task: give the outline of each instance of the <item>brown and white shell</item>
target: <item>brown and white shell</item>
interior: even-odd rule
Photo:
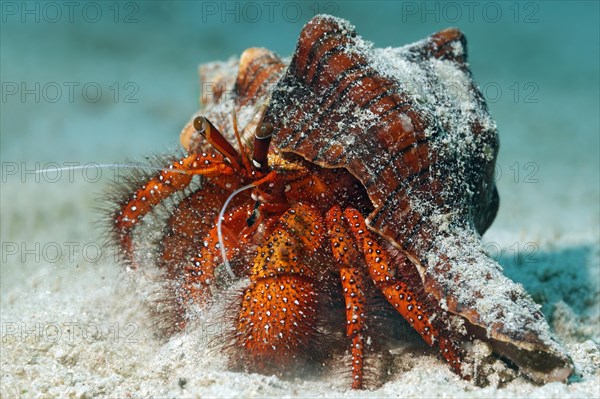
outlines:
[[[282,60],[267,49],[249,49],[237,60],[203,66],[200,71],[204,89],[201,114],[207,116],[225,135],[232,132],[231,114],[235,111],[247,142],[251,143],[256,125],[262,120],[274,125],[273,152],[294,153],[323,168],[345,168],[363,184],[375,209],[367,220],[370,228],[410,258],[421,277],[424,289],[446,310],[462,319],[469,333],[491,344],[494,352],[511,360],[521,372],[537,382],[566,381],[573,370],[572,361],[553,336],[540,308],[520,285],[507,278],[498,264],[486,254],[480,239],[495,217],[498,207],[498,196],[494,182],[494,171],[498,145],[496,125],[489,114],[483,97],[473,81],[468,67],[465,37],[457,29],[446,29],[414,44],[398,48],[377,49],[357,35],[348,21],[328,16],[316,16],[304,27],[292,60]],[[182,131],[181,140],[187,152],[200,151],[204,145],[190,122]]]

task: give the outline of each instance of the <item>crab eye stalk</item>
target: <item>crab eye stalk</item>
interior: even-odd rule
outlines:
[[[273,125],[268,122],[261,122],[258,126],[255,133],[254,146],[252,162],[254,167],[259,170],[263,170],[267,167],[268,157],[268,152],[273,132]]]
[[[227,140],[222,134],[206,117],[199,116],[193,119],[193,125],[195,130],[200,134],[218,151],[229,160],[235,170],[241,171],[242,168],[239,162],[240,157],[237,151]]]

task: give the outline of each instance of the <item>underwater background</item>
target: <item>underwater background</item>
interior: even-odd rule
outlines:
[[[103,255],[96,206],[118,171],[113,167],[101,169],[95,165],[147,160],[149,155],[177,152],[181,128],[198,109],[201,90],[197,69],[201,63],[231,58],[249,47],[266,47],[285,57],[292,54],[301,28],[315,14],[328,13],[349,20],[363,38],[378,47],[404,46],[449,26],[459,27],[467,36],[469,64],[499,128],[500,148],[496,176],[501,202],[496,220],[484,237],[490,251],[509,277],[525,286],[574,357],[579,375],[570,386],[535,387],[522,379],[505,389],[472,392],[465,383],[455,381],[439,361],[434,372],[452,381],[423,387],[423,375],[407,373],[373,394],[386,395],[403,389],[408,396],[447,392],[451,396],[481,395],[508,396],[529,393],[578,397],[598,390],[600,362],[600,262],[600,10],[598,1],[447,2],[393,1],[140,1],[40,2],[4,1],[0,3],[0,72],[1,246],[2,396],[169,395],[306,395],[335,396],[346,389],[344,377],[335,376],[325,385],[319,380],[293,384],[262,376],[243,376],[227,372],[222,360],[199,359],[194,375],[191,361],[182,365],[168,356],[178,342],[165,344],[154,339],[136,288],[131,288],[119,266]],[[96,340],[66,340],[65,325],[101,326]],[[135,325],[136,343],[111,339],[126,326]],[[46,327],[56,325],[62,338],[49,341]]]

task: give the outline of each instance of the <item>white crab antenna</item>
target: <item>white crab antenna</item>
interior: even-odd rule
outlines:
[[[46,168],[40,169],[35,171],[37,174],[59,172],[86,169],[99,168],[103,169],[116,167],[126,169],[137,169],[157,171],[163,171],[182,174],[190,174],[189,170],[157,167],[144,165],[132,164],[121,164],[117,163],[109,164],[98,164],[92,163],[92,164],[72,166],[55,168]]]
[[[236,190],[231,193],[224,203],[219,214],[217,225],[218,240],[225,268],[227,272],[232,279],[235,279],[236,277],[232,270],[227,258],[223,237],[222,230],[222,223],[226,209],[229,203],[236,195],[245,190],[255,187],[254,183],[251,183]]]

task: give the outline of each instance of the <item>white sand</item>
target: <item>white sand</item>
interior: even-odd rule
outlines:
[[[324,374],[289,381],[267,376],[228,372],[225,358],[218,349],[206,344],[219,328],[211,324],[199,324],[165,343],[154,338],[151,324],[144,311],[148,285],[136,274],[127,274],[112,261],[86,262],[82,254],[76,254],[73,263],[66,259],[52,264],[29,257],[24,264],[10,256],[2,268],[2,376],[1,397],[163,397],[266,397],[270,396],[367,397],[397,396],[408,397],[592,397],[597,395],[600,375],[600,353],[598,343],[598,289],[589,283],[598,277],[598,248],[591,235],[577,234],[556,238],[528,235],[527,231],[517,227],[512,231],[491,231],[487,240],[496,239],[506,251],[503,237],[510,243],[513,236],[540,241],[540,261],[531,272],[520,271],[509,261],[509,272],[518,276],[535,298],[541,298],[553,326],[573,358],[578,376],[569,384],[554,383],[537,387],[520,376],[504,387],[478,388],[458,378],[434,352],[415,339],[395,350],[393,373],[381,388],[371,391],[357,392],[349,390],[349,374],[343,371],[344,359],[335,359]],[[94,242],[96,235],[89,232],[90,215],[86,205],[91,196],[85,185],[38,185],[32,189],[19,184],[8,184],[2,202],[13,208],[17,191],[46,198],[37,212],[17,218],[16,214],[3,214],[3,234],[10,234],[17,241],[48,243],[61,242],[50,234],[34,237],[25,237],[4,227],[35,223],[37,232],[51,232],[58,222],[72,227],[59,238],[84,243]],[[569,298],[570,304],[560,301],[556,290],[565,293],[577,290],[577,295]],[[50,210],[57,207],[70,210],[53,216]],[[208,314],[209,323],[220,323]],[[89,251],[88,258],[95,258],[95,253]]]

